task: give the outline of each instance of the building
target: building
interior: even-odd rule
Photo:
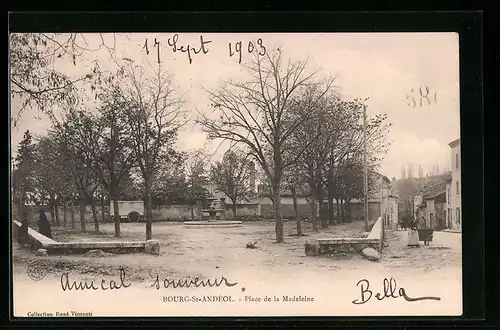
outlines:
[[[431,228],[435,230],[440,230],[450,228],[447,222],[446,207],[447,209],[447,195],[446,191],[448,183],[451,179],[451,174],[444,181],[436,185],[425,187],[419,195],[414,198],[416,209],[416,217],[418,221],[419,227]]]
[[[377,179],[375,180],[374,187],[375,188],[371,196],[380,202],[380,216],[382,216],[384,221],[384,226],[391,229],[396,230],[398,225],[399,217],[398,198],[393,187],[392,183],[386,176],[378,175]]]
[[[462,196],[461,185],[461,163],[460,138],[449,143],[451,150],[452,163],[451,178],[447,184],[446,195],[447,204],[446,217],[449,228],[461,231],[462,225],[461,219],[462,215],[461,209],[462,205],[461,194]]]
[[[372,188],[368,197],[368,217],[370,221],[375,221],[379,216],[383,216],[385,221],[384,224],[396,230],[399,216],[398,211],[398,198],[393,193],[393,188],[390,180],[385,176],[375,173],[375,179]],[[347,216],[347,212],[352,220],[362,220],[364,217],[364,203],[363,199],[351,199],[349,202],[349,212],[346,205],[338,203],[334,199],[334,211],[335,217],[342,213],[342,205],[345,209],[344,216]],[[311,206],[307,193],[309,189],[306,185],[297,191],[297,206],[299,217],[310,217],[313,210],[319,218],[319,208],[317,204]],[[264,185],[260,185],[258,191],[258,196],[253,203],[259,205],[258,210],[258,214],[264,217],[272,217],[273,209],[273,204],[270,198],[268,197],[269,193]],[[293,205],[293,199],[291,193],[288,189],[283,189],[281,196],[281,213],[284,218],[291,218],[295,217],[295,211]],[[328,217],[328,200],[325,198],[323,207],[324,217]]]

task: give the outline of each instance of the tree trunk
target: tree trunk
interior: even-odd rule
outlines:
[[[195,219],[194,210],[194,206],[196,202],[195,200],[194,181],[194,177],[195,176],[191,175],[191,221],[194,221]]]
[[[346,205],[347,217],[347,221],[350,222],[352,221],[350,206],[350,197],[346,197]]]
[[[231,201],[233,202],[232,209],[234,217],[236,218],[237,214],[237,207],[236,200],[233,200],[235,201]]]
[[[346,218],[345,220],[345,216],[344,203],[343,197],[340,201],[341,205],[340,203],[341,209],[341,217],[343,222],[345,222]]]
[[[56,223],[59,227],[60,223],[60,217],[59,210],[60,200],[59,196],[54,200],[55,204],[54,206],[55,210],[55,215]]]
[[[311,215],[313,230],[317,230],[316,216],[317,214],[316,206],[316,202],[314,197],[311,197],[310,207],[310,211]]]
[[[57,215],[55,203],[54,201],[51,207],[50,206],[51,211],[49,212],[51,212],[52,222],[53,225],[57,225],[57,217],[56,213]]]
[[[117,183],[114,163],[115,157],[116,146],[118,142],[118,131],[116,125],[116,121],[115,112],[112,112],[111,128],[111,136],[112,142],[110,145],[110,154],[112,158],[110,164],[110,189],[109,194],[113,201],[114,219],[114,229],[116,238],[121,238],[120,219],[119,208],[118,203],[119,197],[119,181]]]
[[[295,214],[296,220],[297,236],[302,236],[301,220],[299,216],[297,200],[296,192],[295,187],[292,186],[291,189]]]
[[[51,217],[51,222],[54,226],[56,223],[55,212],[54,203],[55,205],[54,198],[52,195],[50,195],[49,200],[49,205]]]
[[[152,239],[152,201],[151,190],[151,186],[148,181],[146,184],[147,203],[146,210],[146,240],[148,240]]]
[[[320,216],[322,227],[323,228],[328,228],[328,219],[325,215],[325,208],[324,197],[324,193],[325,192],[321,191],[318,200],[319,198],[319,206]]]
[[[63,226],[66,227],[67,225],[67,201],[65,200],[63,200]]]
[[[70,210],[71,224],[71,228],[74,229],[75,227],[75,217],[74,202],[72,197],[70,200]]]
[[[115,236],[116,238],[120,238],[121,237],[120,222],[120,217],[118,200],[116,194],[113,194],[113,202],[112,200],[114,214],[113,219],[115,232]]]
[[[284,242],[284,238],[283,221],[281,214],[281,195],[279,183],[275,183],[273,186],[273,196],[274,204],[273,204],[275,219],[275,225],[276,239],[277,243],[282,243]]]
[[[328,210],[328,220],[327,220],[329,225],[334,225],[335,223],[334,210],[333,204],[334,194],[334,184],[332,174],[328,174],[327,190]]]
[[[18,215],[18,219],[22,221],[22,216],[23,208],[24,200],[23,202],[21,195],[18,200],[17,206],[18,212],[17,217]],[[22,194],[22,193],[23,192],[19,193]]]
[[[84,234],[86,231],[85,212],[85,198],[81,197],[80,200],[80,207],[79,205],[80,214],[81,230]]]
[[[20,203],[20,207],[21,227],[18,232],[17,239],[18,243],[23,245],[28,243],[28,228],[29,222],[26,214],[25,201],[26,199],[24,191],[21,192]]]
[[[343,222],[340,214],[340,209],[339,204],[340,206],[340,202],[339,198],[335,198],[336,202],[337,220],[338,223],[342,223]]]
[[[332,189],[329,189],[327,193],[328,195],[328,221],[330,225],[334,225],[335,223],[334,204],[334,197]]]
[[[99,230],[99,222],[98,218],[97,211],[94,199],[91,196],[89,199],[91,208],[94,225],[94,233],[98,235],[100,231]]]
[[[102,194],[100,198],[101,214],[101,219],[102,223],[104,223],[106,222],[105,205],[104,197]]]

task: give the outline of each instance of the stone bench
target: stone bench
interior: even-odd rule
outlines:
[[[42,247],[46,245],[54,244],[58,244],[57,243],[56,241],[41,234],[35,230],[29,227],[28,228],[29,243],[33,248],[37,249]],[[18,221],[14,220],[13,223],[14,227],[14,231],[16,232],[21,228],[22,224]]]
[[[334,250],[342,252],[352,252],[350,251],[361,252],[365,248],[370,247],[378,250],[380,245],[380,239],[374,238],[325,238],[323,239],[317,239],[317,243],[319,246],[319,254],[330,252]]]
[[[120,253],[135,252],[145,252],[146,242],[119,242],[106,241],[102,242],[56,242],[51,244],[47,244],[42,247],[52,254],[65,253],[84,253],[91,250],[101,250],[104,252]]]
[[[305,243],[305,249],[306,255],[316,255],[333,251],[344,252],[359,252],[368,247],[376,250],[380,250],[380,245],[383,233],[382,232],[382,219],[380,216],[373,226],[367,237],[343,238],[321,238],[316,240],[315,244]]]
[[[33,229],[28,227],[28,233],[31,247],[35,249],[43,248],[52,254],[79,253],[84,253],[91,250],[100,250],[104,252],[120,253],[135,252],[143,252],[151,254],[159,254],[160,245],[158,241],[154,240],[136,242],[116,241],[92,242],[58,242],[43,235]],[[21,223],[14,220],[13,225],[15,231],[21,227]]]

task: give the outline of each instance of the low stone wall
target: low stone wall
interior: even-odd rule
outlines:
[[[34,249],[44,248],[50,254],[79,254],[94,250],[100,250],[104,252],[117,253],[123,253],[144,252],[154,254],[159,254],[159,243],[155,240],[136,242],[130,242],[118,241],[114,242],[110,241],[102,242],[58,242],[43,235],[31,228],[28,228],[29,245]],[[13,234],[17,236],[22,224],[14,219],[13,224]]]
[[[324,238],[316,240],[315,244],[313,244],[306,242],[305,247],[305,251],[306,255],[317,255],[334,251],[341,252],[360,252],[365,248],[369,247],[381,252],[381,242],[384,238],[383,229],[383,218],[379,217],[373,226],[367,237],[357,238]]]
[[[100,250],[104,252],[114,253],[118,254],[122,253],[145,252],[145,248],[146,242],[57,242],[54,244],[47,244],[42,247],[47,250],[49,254],[82,254],[89,251],[94,250]]]
[[[35,230],[31,228],[28,227],[28,244],[34,249],[42,248],[43,246],[57,243],[57,242],[41,234]],[[22,225],[21,223],[15,220],[13,222],[13,234],[16,238]]]
[[[367,239],[381,239],[383,222],[383,218],[381,217],[379,217],[373,226],[367,237]]]
[[[358,238],[341,238],[337,239],[318,239],[319,247],[319,254],[331,252],[334,250],[337,252],[360,252],[364,249],[368,247],[378,250],[380,245],[380,239]]]

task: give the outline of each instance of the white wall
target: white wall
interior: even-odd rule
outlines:
[[[460,144],[456,145],[451,148],[452,166],[452,181],[450,187],[450,206],[452,210],[452,228],[461,230],[462,219],[461,197],[462,193],[461,184],[461,163]],[[456,212],[458,208],[459,212]],[[458,165],[457,162],[457,157],[458,159]]]

